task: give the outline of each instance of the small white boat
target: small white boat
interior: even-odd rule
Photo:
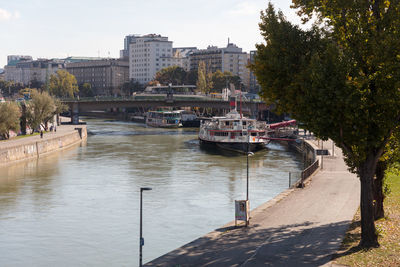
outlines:
[[[149,111],[148,113],[147,111],[146,121],[146,125],[154,127],[176,128],[181,127],[182,127],[181,116],[181,115],[179,111]]]
[[[258,121],[254,119],[243,117],[234,109],[225,116],[223,117],[213,117],[209,119],[201,119],[199,134],[200,145],[213,145],[225,149],[240,152],[254,152],[264,148],[270,141],[264,138],[267,137],[267,124],[264,122]]]

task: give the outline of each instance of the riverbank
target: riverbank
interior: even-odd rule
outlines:
[[[87,139],[87,132],[86,125],[75,125],[63,124],[58,126],[56,132],[46,132],[41,139],[40,135],[27,136],[23,138],[14,138],[10,140],[4,140],[0,142],[0,165],[6,165],[11,163],[34,158],[37,158],[46,154],[63,149]],[[64,118],[63,121],[65,121],[69,118]]]
[[[305,189],[291,189],[284,192],[277,197],[251,212],[250,227],[235,227],[232,222],[204,236],[146,264],[146,266],[240,266],[258,266],[271,265],[275,266],[322,265],[328,263],[339,247],[346,231],[359,205],[359,182],[356,176],[348,172],[340,148],[335,148],[335,157],[329,156],[324,158],[324,168],[311,177],[312,181]]]

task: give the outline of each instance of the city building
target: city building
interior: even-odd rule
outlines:
[[[130,45],[129,64],[129,78],[142,84],[145,84],[153,80],[157,72],[162,69],[170,66],[177,65],[176,61],[173,57],[172,41],[168,41],[168,37],[164,37],[160,35],[152,34],[140,36],[135,36]]]
[[[130,35],[127,35],[124,39],[124,49],[120,50],[120,59],[124,60],[129,61],[130,50],[129,48],[131,43],[133,43],[137,37],[140,37],[140,35],[134,34]]]
[[[193,52],[197,51],[197,48],[195,47],[181,47],[179,48],[173,48],[173,55],[174,65],[176,65],[183,68],[186,71],[190,71],[190,56]]]
[[[26,60],[32,60],[34,59],[30,56],[26,55],[8,55],[7,58],[7,65],[8,65],[13,62],[15,61]]]
[[[120,88],[122,84],[129,80],[129,66],[128,62],[120,59],[94,59],[82,61],[79,61],[79,58],[71,58],[69,63],[66,64],[67,71],[75,76],[79,85],[85,83],[91,84],[93,90],[96,95],[112,95]]]
[[[228,71],[235,75],[239,76],[245,88],[249,88],[249,70],[246,66],[248,62],[248,57],[247,53],[242,51],[242,48],[237,47],[236,45],[228,42],[227,48],[219,48],[215,46],[210,46],[206,49],[202,49],[195,51],[190,54],[190,70],[197,70],[200,61],[204,61],[206,65],[207,70],[213,72],[219,70],[223,72]]]
[[[250,69],[249,78],[249,92],[256,94],[258,94],[260,90],[260,87],[257,81],[257,79],[253,72]],[[249,63],[254,63],[254,59],[257,52],[256,50],[252,50],[254,51],[250,51],[250,54]]]
[[[61,59],[42,59],[32,60],[32,57],[28,56],[8,56],[8,63],[5,67],[5,80],[23,84],[29,86],[33,82],[46,83],[52,74],[54,74],[57,70],[65,68],[65,61]]]
[[[5,80],[5,74],[4,69],[0,69],[0,80]]]

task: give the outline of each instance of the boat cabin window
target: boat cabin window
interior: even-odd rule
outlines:
[[[228,132],[215,132],[214,135],[217,136],[228,136]]]
[[[252,136],[257,136],[257,133],[256,132],[252,132],[251,135]]]
[[[247,125],[245,124],[248,122],[244,121],[242,123],[243,125]]]
[[[229,126],[229,121],[226,121],[225,124],[227,126]]]
[[[264,136],[265,134],[265,132],[259,132],[259,136]]]

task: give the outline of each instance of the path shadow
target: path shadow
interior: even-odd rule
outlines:
[[[246,229],[241,227],[237,228],[233,227],[220,228],[219,231],[228,230],[230,231],[214,239],[205,237],[196,240],[149,263],[144,266],[260,266],[319,266],[329,262],[334,254],[340,246],[342,239],[339,237],[344,234],[349,225],[349,220],[336,223],[323,225],[317,225],[311,222],[306,222],[302,224],[290,225],[286,225],[279,227],[262,229],[262,226],[253,226]]]
[[[345,256],[350,255],[364,249],[364,248],[360,247],[359,245],[353,246],[342,244],[340,248],[337,253],[336,253],[332,256],[332,260],[336,260],[337,259]],[[359,242],[360,242],[361,238],[361,233],[359,232],[353,232],[355,233],[351,232],[362,225],[360,220],[356,220],[351,223],[347,230],[347,233],[345,237],[345,242],[347,238],[350,242],[352,242],[356,241],[358,245]]]

